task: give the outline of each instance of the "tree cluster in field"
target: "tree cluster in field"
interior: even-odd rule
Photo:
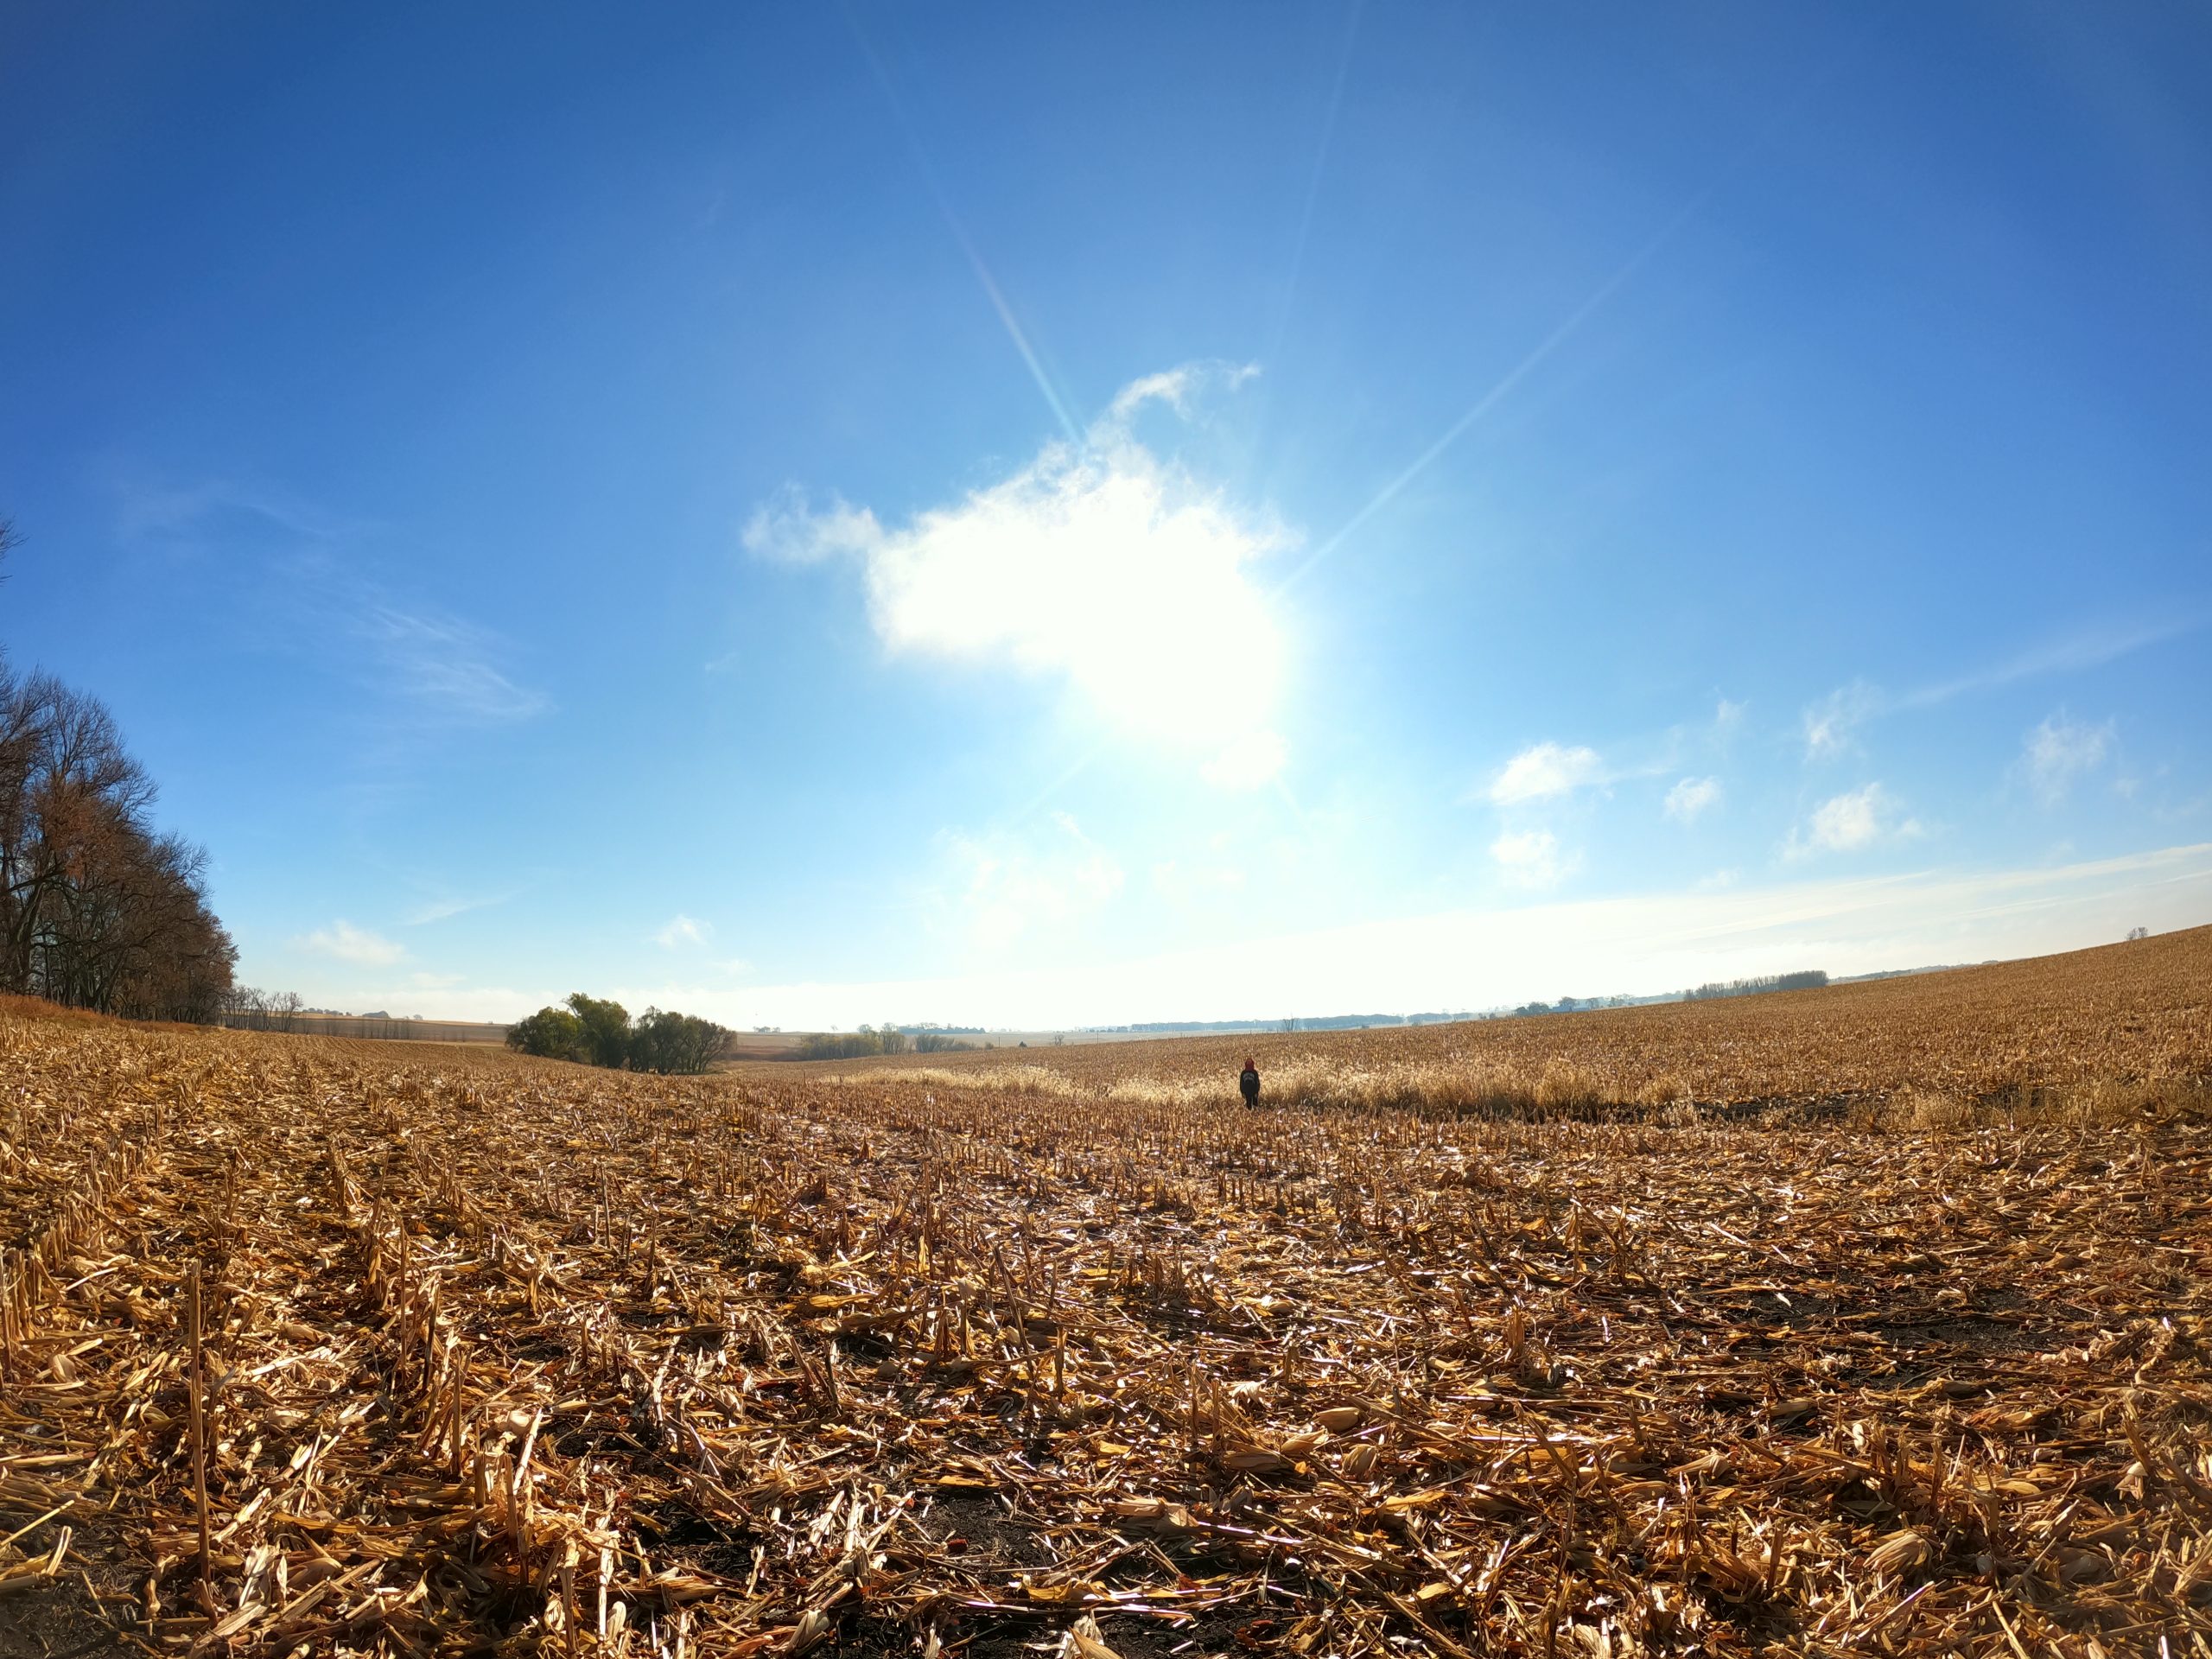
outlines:
[[[1815,969],[1704,984],[1684,994],[1684,1000],[1691,1001],[1721,999],[1779,991],[1825,988],[1831,982],[1827,971]]]
[[[563,1006],[547,1006],[510,1028],[505,1040],[511,1048],[533,1056],[572,1060],[610,1068],[663,1073],[702,1074],[722,1052],[729,1034],[724,1027],[700,1017],[650,1008],[633,1021],[621,1004],[577,992]]]
[[[855,1033],[813,1033],[800,1039],[798,1058],[804,1060],[842,1059],[912,1052],[928,1053],[972,1050],[976,1046],[936,1030],[906,1031],[892,1023],[878,1027],[863,1025]]]
[[[232,984],[236,948],[206,901],[206,852],[178,836],[157,833],[150,819],[156,786],[125,750],[113,717],[99,702],[42,671],[20,677],[0,659],[0,989],[130,1018],[212,1021]],[[8,526],[0,520],[0,551],[7,545]]]

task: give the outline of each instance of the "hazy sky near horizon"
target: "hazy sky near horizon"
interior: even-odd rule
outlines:
[[[2174,5],[849,7],[0,9],[0,508],[26,537],[0,590],[0,643],[105,699],[162,788],[161,821],[206,844],[244,978],[333,1007],[505,1019],[580,987],[752,1026],[920,1020],[1023,1026],[1478,1007],[1810,966],[1840,973],[2063,948],[2212,919],[2212,13]]]

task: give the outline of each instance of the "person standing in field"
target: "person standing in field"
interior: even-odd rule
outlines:
[[[1256,1108],[1259,1103],[1260,1089],[1260,1079],[1255,1059],[1248,1057],[1245,1060],[1237,1083],[1245,1105],[1248,1109]]]

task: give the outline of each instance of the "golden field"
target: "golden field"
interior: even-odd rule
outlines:
[[[1235,1099],[1234,1073],[1247,1054],[1258,1059],[1270,1102],[1310,1106],[1639,1116],[1663,1107],[1738,1116],[1764,1109],[1902,1108],[1921,1118],[2122,1113],[2141,1102],[2212,1081],[2212,926],[2056,957],[1722,1001],[1363,1031],[1249,1035],[822,1063],[824,1073],[860,1077],[891,1071],[1007,1091],[1141,1103],[1199,1104]]]
[[[2057,959],[1737,1001],[1389,1032],[1099,1046],[655,1079],[462,1048],[127,1026],[0,1010],[0,1654],[464,1655],[1123,1654],[2185,1654],[2212,1643],[2212,1382],[2205,1253],[2212,1245],[2207,932]],[[1282,1104],[1242,1112],[1224,1067],[1251,1047]]]

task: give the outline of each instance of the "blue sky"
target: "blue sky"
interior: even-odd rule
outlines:
[[[338,1007],[506,1018],[580,986],[752,1025],[925,1020],[1025,1025],[1491,1005],[1814,965],[1838,972],[2056,949],[2212,919],[2212,18],[2172,7],[1331,6],[10,9],[0,27],[0,507],[27,537],[0,600],[7,648],[103,696],[162,785],[162,820],[206,843],[245,978]]]

